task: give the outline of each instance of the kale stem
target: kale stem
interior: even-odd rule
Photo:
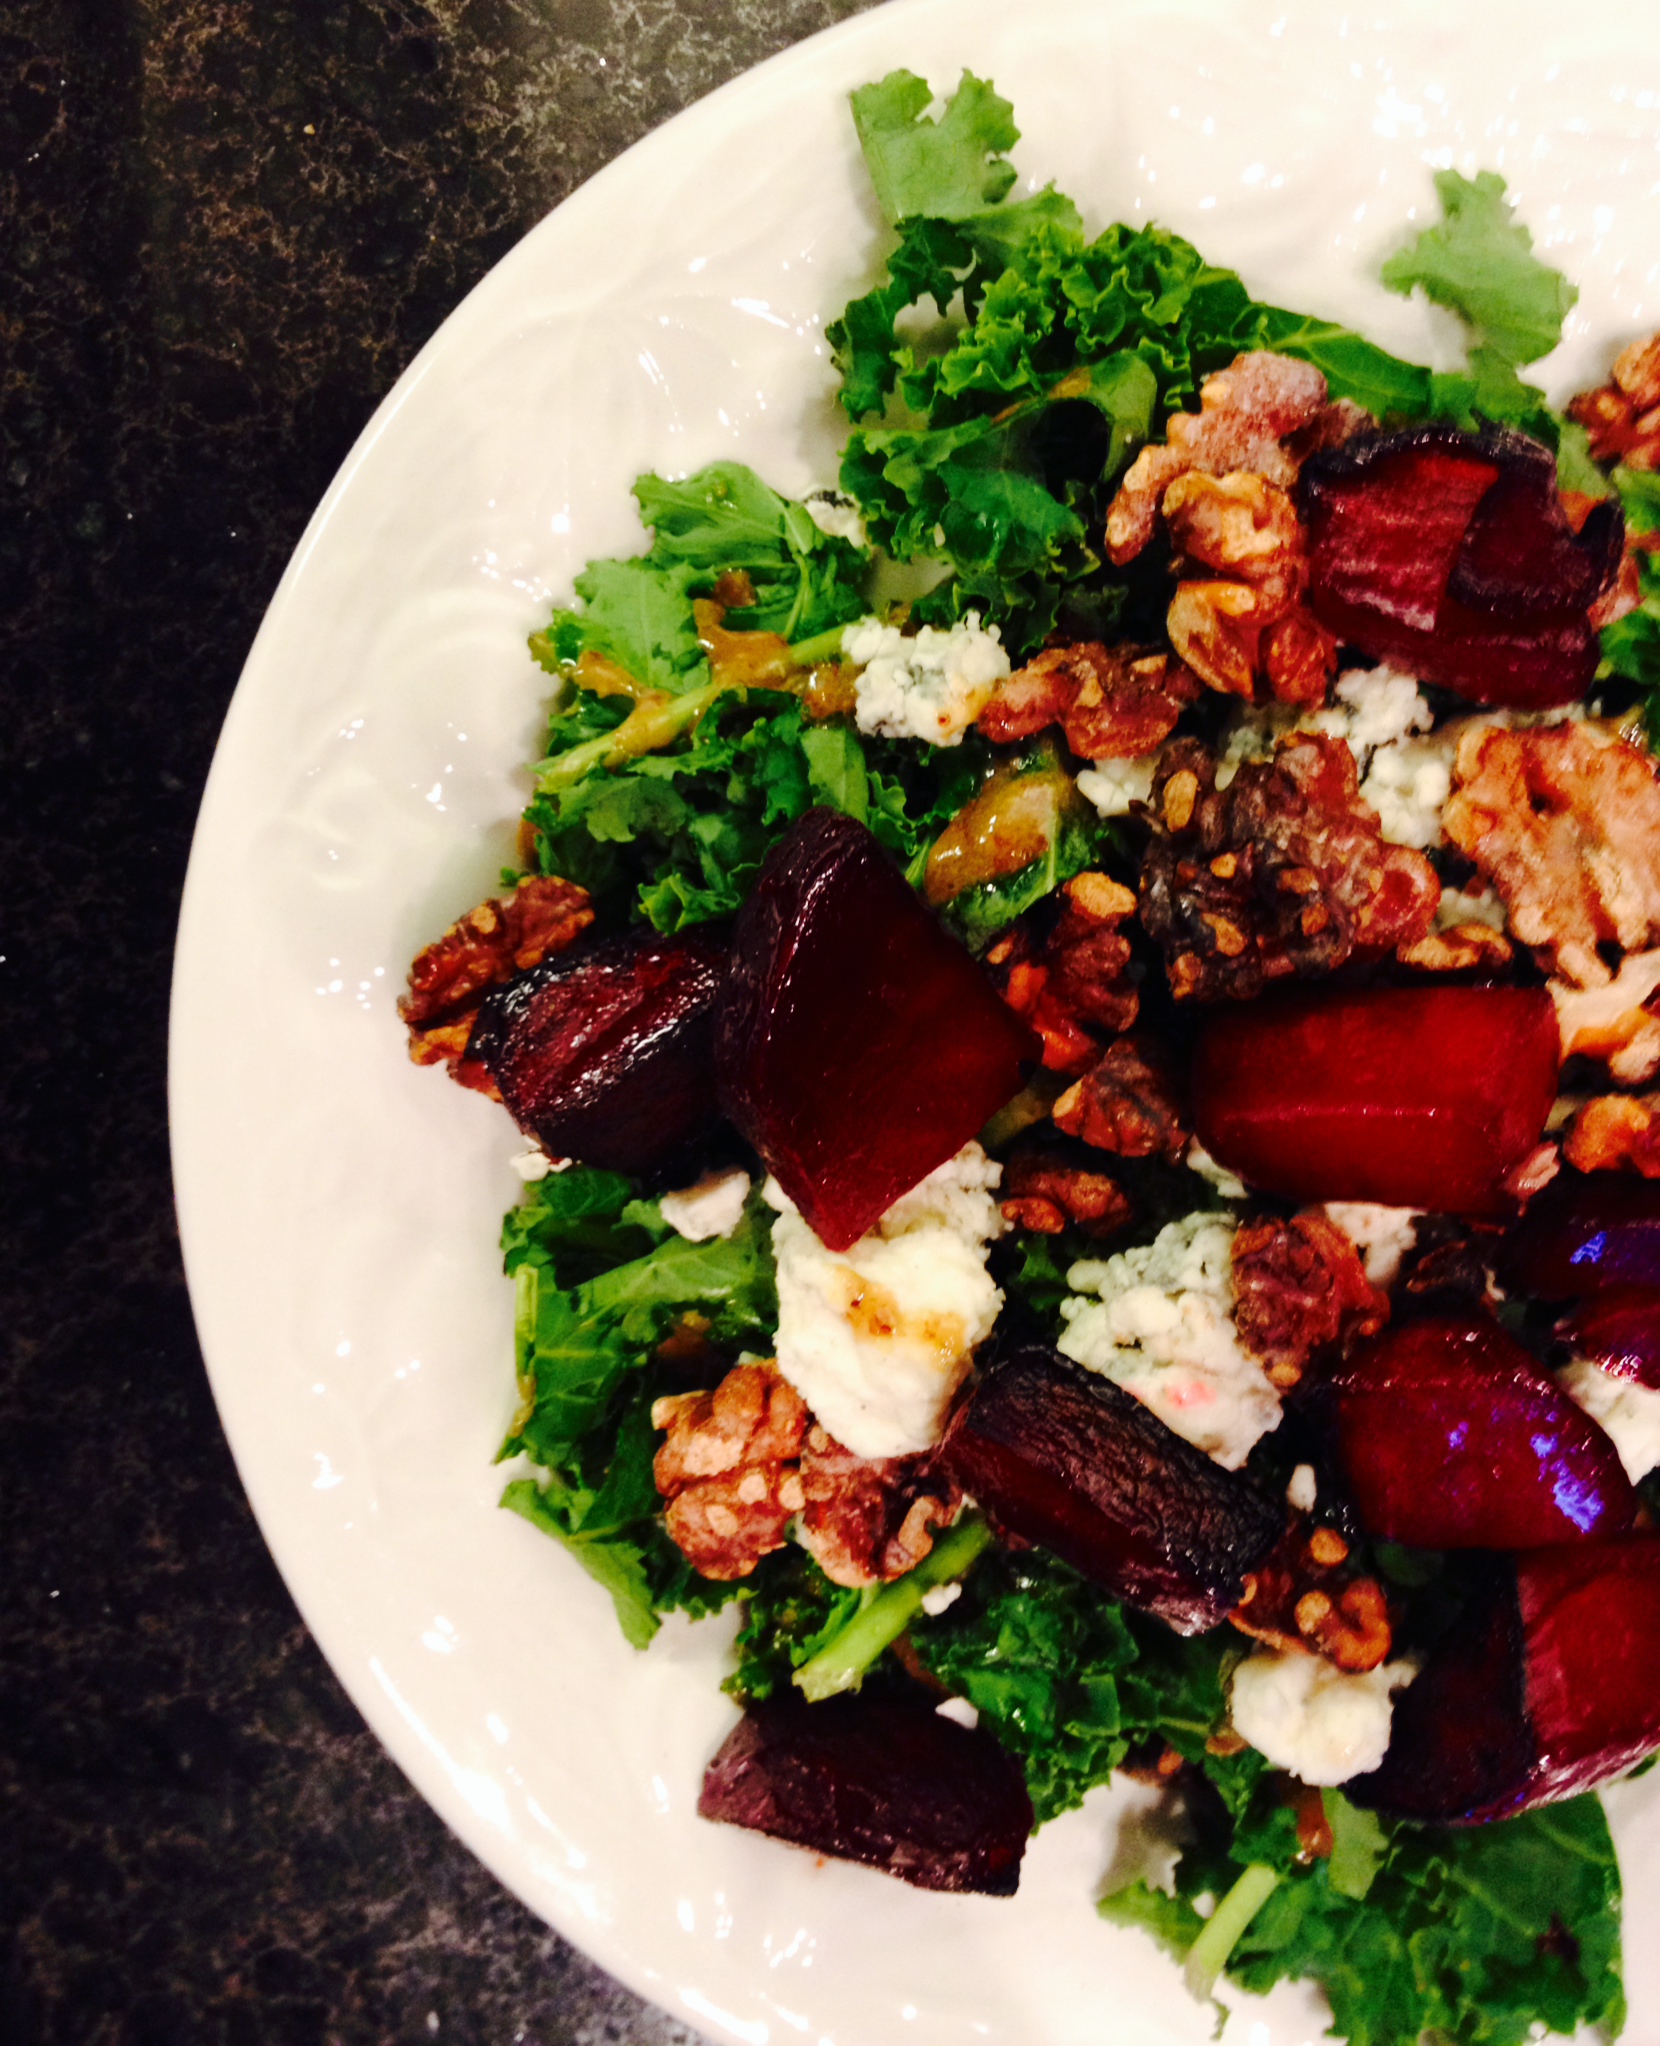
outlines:
[[[791,644],[790,651],[792,662],[803,667],[809,667],[821,661],[841,656],[845,625],[837,625],[811,637]]]
[[[1263,1863],[1248,1866],[1219,1903],[1187,1954],[1183,1976],[1190,1993],[1201,1999],[1208,1998],[1232,1951],[1279,1881],[1277,1872]]]
[[[642,697],[622,723],[609,732],[536,764],[538,792],[548,793],[578,781],[595,766],[618,767],[628,759],[664,748],[696,721],[730,685],[715,681],[702,688],[673,698],[655,690]]]
[[[968,1517],[942,1537],[923,1561],[905,1576],[888,1585],[854,1615],[794,1675],[794,1681],[810,1702],[816,1702],[858,1686],[866,1669],[903,1632],[921,1606],[925,1592],[961,1577],[989,1544],[992,1534],[984,1521]]]

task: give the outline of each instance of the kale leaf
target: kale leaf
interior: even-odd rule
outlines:
[[[733,1236],[695,1244],[667,1230],[654,1202],[639,1200],[621,1176],[577,1166],[539,1182],[504,1223],[504,1249],[518,1289],[515,1338],[520,1406],[500,1455],[527,1455],[538,1475],[509,1482],[501,1502],[562,1542],[613,1596],[623,1633],[637,1647],[649,1644],[664,1610],[712,1611],[734,1594],[695,1575],[662,1527],[651,1463],[660,1438],[650,1423],[651,1405],[662,1392],[679,1389],[656,1361],[657,1346],[690,1310],[705,1337],[733,1353],[744,1344],[769,1348],[776,1307],[768,1218],[756,1195]],[[571,1285],[572,1273],[596,1263],[602,1267]],[[650,1247],[617,1263],[639,1242]]]

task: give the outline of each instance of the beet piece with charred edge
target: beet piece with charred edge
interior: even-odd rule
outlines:
[[[714,1128],[718,1120],[712,1053],[715,1002],[725,973],[725,950],[710,937],[636,933],[553,958],[491,995],[483,1004],[466,1053],[489,1071],[514,1119],[551,1153],[630,1174],[647,1173]]]
[[[954,1415],[936,1457],[1004,1530],[1051,1550],[1123,1602],[1156,1615],[1184,1635],[1218,1626],[1243,1595],[1244,1579],[1284,1533],[1286,1509],[1179,1437],[1119,1386],[1036,1344],[1013,1351],[995,1363]]]
[[[1404,1322],[1364,1342],[1331,1376],[1338,1458],[1360,1521],[1372,1535],[1426,1549],[1522,1550],[1623,1532],[1633,1524],[1637,1500],[1612,1442],[1520,1344],[1485,1314],[1457,1314]]]
[[[1013,1896],[1034,1814],[1020,1766],[989,1734],[940,1716],[932,1702],[860,1692],[809,1704],[790,1694],[752,1705],[709,1765],[697,1809],[703,1818],[733,1823],[823,1854],[863,1863],[926,1889]]]
[[[773,848],[733,932],[730,973],[719,1007],[715,1053],[721,1103],[821,1240],[834,1251],[848,1248],[898,1197],[957,1152],[1022,1085],[1022,1060],[1036,1060],[1041,1046],[1029,1028],[1005,1006],[967,950],[943,928],[865,827],[837,811],[810,809]]]
[[[1590,1789],[1622,1773],[1660,1743],[1660,1539],[1650,1532],[1530,1552],[1505,1569],[1454,1632],[1435,1649],[1417,1679],[1395,1699],[1390,1748],[1378,1770],[1343,1786],[1352,1802],[1423,1822],[1473,1823],[1501,1818]]]
[[[1213,1157],[1255,1186],[1290,1199],[1362,1201],[1475,1215],[1505,1212],[1504,1178],[1537,1144],[1556,1092],[1560,1043],[1553,1005],[1543,989],[1417,987],[1275,996],[1218,1010],[1203,1025],[1192,1069],[1193,1119],[1200,1142]]]
[[[1563,510],[1550,451],[1521,435],[1495,431],[1473,436],[1445,426],[1423,426],[1317,455],[1303,466],[1299,502],[1310,533],[1311,608],[1338,638],[1477,702],[1534,709],[1581,697],[1594,676],[1600,643],[1587,613],[1617,572],[1625,529],[1617,506],[1597,507],[1576,535]]]
[[[1577,1357],[1591,1361],[1609,1373],[1660,1390],[1660,1286],[1613,1285],[1587,1297],[1558,1324],[1557,1335],[1571,1345]]]
[[[1507,1232],[1499,1257],[1498,1276],[1507,1288],[1545,1299],[1576,1298],[1615,1284],[1660,1286],[1660,1182],[1608,1172],[1587,1175],[1565,1168],[1529,1205],[1525,1216]]]

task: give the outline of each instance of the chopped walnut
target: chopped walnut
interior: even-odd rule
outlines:
[[[1504,900],[1511,929],[1562,979],[1581,988],[1603,987],[1613,977],[1598,948],[1610,942],[1630,952],[1660,941],[1660,787],[1652,758],[1608,727],[1588,720],[1517,730],[1476,722],[1461,738],[1455,759],[1454,787],[1443,814],[1444,835],[1481,869]]]
[[[1404,1254],[1391,1290],[1395,1305],[1403,1312],[1453,1312],[1492,1304],[1491,1269],[1502,1227],[1431,1212],[1417,1217],[1413,1225],[1413,1246]]]
[[[1263,1564],[1246,1576],[1243,1598],[1229,1618],[1238,1630],[1279,1650],[1312,1649],[1349,1673],[1360,1673],[1377,1667],[1388,1658],[1393,1643],[1392,1624],[1386,1595],[1376,1579],[1355,1573],[1347,1541],[1335,1528],[1310,1526],[1298,1519]]]
[[[1070,1164],[1052,1149],[1029,1145],[1015,1151],[1005,1164],[1000,1191],[1001,1212],[1010,1225],[1044,1234],[1058,1234],[1070,1223],[1095,1240],[1105,1240],[1123,1229],[1134,1212],[1129,1198],[1108,1174]]]
[[[1568,415],[1586,429],[1593,457],[1603,463],[1621,462],[1633,469],[1652,470],[1660,466],[1660,334],[1629,345],[1615,360],[1610,383],[1575,397],[1567,404]]]
[[[1647,1005],[1660,987],[1660,948],[1627,955],[1614,979],[1602,987],[1580,989],[1555,979],[1548,985],[1556,1006],[1564,1059],[1582,1055],[1604,1062],[1613,1080],[1628,1086],[1643,1084],[1660,1070],[1660,1017]]]
[[[1179,739],[1166,748],[1154,780],[1153,825],[1140,876],[1142,924],[1165,951],[1172,988],[1179,998],[1253,997],[1278,979],[1330,972],[1353,957],[1377,957],[1426,934],[1441,896],[1438,878],[1424,854],[1382,840],[1377,814],[1360,798],[1355,758],[1345,743],[1324,736],[1299,734],[1282,741],[1271,761],[1246,763],[1223,792],[1215,789],[1215,762],[1198,742]]]
[[[1504,934],[1486,923],[1467,921],[1431,931],[1421,938],[1397,948],[1397,957],[1403,965],[1426,971],[1444,972],[1482,969],[1493,972],[1508,966],[1514,958],[1513,948]]]
[[[1326,380],[1310,365],[1262,350],[1238,356],[1228,368],[1209,377],[1201,388],[1199,413],[1174,415],[1168,423],[1166,443],[1145,447],[1127,472],[1109,510],[1105,537],[1113,564],[1123,567],[1153,538],[1160,504],[1170,484],[1192,470],[1217,475],[1248,470],[1286,489],[1296,480],[1300,458],[1282,444],[1291,437],[1314,426],[1326,408]]]
[[[1582,1172],[1628,1168],[1647,1178],[1660,1178],[1660,1096],[1613,1095],[1593,1097],[1580,1108],[1562,1149],[1566,1162]]]
[[[1389,1319],[1389,1297],[1368,1282],[1355,1244],[1320,1208],[1310,1208],[1285,1221],[1269,1218],[1243,1224],[1233,1239],[1232,1264],[1236,1298],[1235,1319],[1242,1345],[1262,1361],[1269,1380],[1282,1391],[1299,1384],[1316,1353],[1353,1335],[1373,1335]]]
[[[652,1425],[669,1432],[653,1463],[657,1490],[667,1499],[666,1524],[670,1536],[700,1574],[721,1582],[749,1576],[762,1556],[783,1545],[791,1518],[807,1504],[798,1460],[808,1428],[808,1408],[773,1364],[769,1362],[735,1366],[712,1392],[696,1392],[660,1398],[652,1408]]]
[[[453,924],[438,941],[421,951],[410,968],[408,993],[399,1001],[399,1013],[409,1029],[411,1058],[418,1064],[447,1063],[453,1077],[489,1093],[496,1091],[481,1070],[464,1063],[465,1048],[484,993],[568,947],[595,919],[587,891],[556,876],[524,876],[510,898],[486,900]]]
[[[832,1581],[847,1587],[892,1581],[915,1567],[932,1550],[934,1530],[949,1526],[961,1511],[962,1493],[929,1459],[916,1457],[875,1461],[858,1458],[815,1423],[809,1430],[799,1472],[805,1501],[799,1538]]]
[[[1037,940],[1032,922],[1024,920],[997,940],[986,955],[1006,1002],[1031,1023],[1043,1042],[1043,1065],[1060,1073],[1081,1074],[1100,1056],[1101,1038],[1129,1028],[1139,1011],[1139,994],[1127,975],[1132,949],[1119,927],[1135,911],[1136,897],[1130,889],[1092,870],[1075,876],[1061,889],[1062,911],[1045,939]]]
[[[1202,694],[1198,680],[1167,652],[1085,642],[1048,648],[999,683],[976,721],[982,734],[1000,744],[1023,739],[1059,722],[1069,748],[1079,757],[1094,760],[1135,758],[1155,751],[1174,728],[1184,707]]]
[[[1101,1150],[1128,1157],[1161,1156],[1173,1163],[1184,1154],[1190,1136],[1172,1075],[1161,1049],[1132,1037],[1123,1037],[1111,1045],[1096,1064],[1055,1102],[1052,1118],[1059,1129]]]
[[[1258,475],[1237,471],[1217,477],[1192,472],[1177,479],[1165,494],[1163,510],[1179,560],[1216,571],[1214,580],[1181,579],[1168,611],[1167,628],[1177,653],[1208,687],[1251,700],[1264,678],[1276,700],[1323,703],[1337,662],[1337,644],[1301,602],[1309,576],[1305,532],[1288,493]]]

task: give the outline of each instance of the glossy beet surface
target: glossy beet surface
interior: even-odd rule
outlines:
[[[1504,1212],[1503,1177],[1537,1145],[1556,1090],[1560,1041],[1551,1000],[1543,990],[1429,987],[1289,995],[1218,1009],[1203,1024],[1192,1071],[1194,1125],[1201,1142],[1214,1157],[1257,1187],[1296,1200],[1353,1200],[1472,1214]]]
[[[484,1001],[466,1053],[490,1072],[512,1116],[552,1154],[632,1174],[651,1172],[718,1122],[712,1055],[715,1003],[725,969],[725,951],[709,938],[640,933],[560,955],[517,979]]]
[[[792,1694],[751,1706],[708,1767],[698,1807],[702,1817],[740,1825],[827,1855],[865,1863],[925,1889],[1013,1895],[1034,1814],[1019,1765],[990,1735],[939,1716],[931,1702],[855,1693],[809,1705]]]
[[[1660,1286],[1660,1182],[1606,1171],[1587,1175],[1564,1169],[1530,1204],[1524,1217],[1507,1233],[1499,1262],[1499,1277],[1508,1288],[1546,1299],[1574,1298],[1617,1284]]]
[[[1584,694],[1595,672],[1599,646],[1588,608],[1614,577],[1623,545],[1623,520],[1613,503],[1595,508],[1577,535],[1569,525],[1558,491],[1554,456],[1537,443],[1507,432],[1474,436],[1431,425],[1312,457],[1302,470],[1301,503],[1310,534],[1311,605],[1323,623],[1342,640],[1481,703],[1531,709],[1566,703]]]
[[[1364,1343],[1333,1376],[1338,1454],[1351,1498],[1366,1529],[1374,1535],[1421,1548],[1519,1550],[1625,1531],[1633,1522],[1636,1498],[1610,1439],[1561,1390],[1534,1358],[1487,1316],[1442,1315],[1395,1326]]]
[[[1239,1474],[1228,1472],[1175,1434],[1125,1391],[1048,1350],[1034,1345],[1008,1355],[993,1367],[954,1416],[939,1454],[943,1466],[1008,1532],[1048,1548],[1123,1602],[1157,1615],[1184,1635],[1212,1628],[1240,1601],[1244,1575],[1266,1556],[1285,1529],[1285,1510]]]
[[[1614,1374],[1660,1390],[1660,1287],[1616,1285],[1585,1298],[1559,1325],[1558,1334],[1571,1345],[1576,1355]]]
[[[775,846],[733,933],[731,970],[720,1008],[716,1051],[721,1103],[821,1239],[834,1250],[849,1247],[903,1193],[958,1151],[1022,1085],[1022,1061],[1039,1055],[1030,1029],[1006,1007],[964,947],[940,925],[866,828],[838,812],[815,808]]]
[[[1352,1801],[1425,1822],[1498,1819],[1590,1788],[1624,1772],[1660,1743],[1660,1537],[1636,1534],[1528,1553],[1498,1574],[1491,1588],[1436,1649],[1413,1684],[1396,1697],[1390,1747],[1381,1768],[1344,1786]]]

